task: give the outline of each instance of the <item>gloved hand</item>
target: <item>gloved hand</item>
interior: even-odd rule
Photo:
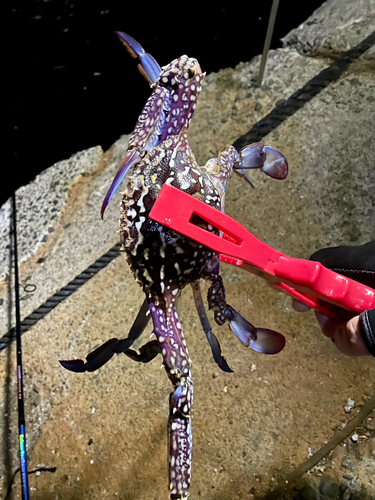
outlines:
[[[316,318],[321,327],[323,334],[332,339],[340,351],[349,356],[375,355],[375,309],[365,311],[358,316],[351,317],[350,313],[341,309],[337,309],[337,316],[333,319],[316,312]],[[311,255],[310,260],[321,262],[326,267],[375,289],[375,240],[364,245],[358,246],[347,246],[328,248],[320,250]],[[310,309],[303,304],[293,301],[293,308],[300,312]]]

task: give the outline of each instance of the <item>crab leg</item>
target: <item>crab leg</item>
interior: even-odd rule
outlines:
[[[159,87],[148,99],[139,117],[133,132],[129,140],[129,148],[122,163],[119,168],[103,202],[101,212],[101,217],[103,218],[105,210],[111,199],[130,168],[141,161],[143,157],[157,145],[165,123],[166,116],[165,112],[169,107],[169,94],[167,90]]]
[[[213,311],[215,320],[218,325],[223,325],[232,316],[226,306],[226,300],[225,291],[222,278],[220,274],[220,264],[217,255],[214,256],[206,265],[202,274],[203,278],[211,283],[207,296],[209,309]]]
[[[193,399],[193,382],[191,376],[190,360],[182,330],[175,307],[173,305],[168,319],[162,308],[152,303],[149,304],[154,327],[154,332],[158,340],[163,358],[163,365],[175,389],[170,395],[170,409],[168,425],[169,470],[170,494],[171,500],[185,500],[188,496],[191,474],[192,452],[192,436],[190,412]]]
[[[137,122],[129,141],[129,148],[121,165],[119,168],[103,202],[101,212],[101,217],[103,218],[105,210],[111,199],[130,168],[140,161],[145,154],[150,151],[157,145],[165,123],[166,114],[169,110],[170,95],[167,89],[158,87],[147,101]],[[115,32],[132,57],[138,58],[140,63],[138,66],[141,72],[152,86],[157,80],[161,71],[160,67],[153,57],[149,54],[145,53],[141,45],[128,35],[122,32]]]
[[[90,353],[86,358],[86,362],[80,359],[66,361],[61,359],[60,364],[68,370],[79,373],[86,372],[92,372],[100,368],[112,358],[114,354],[124,353],[129,349],[136,339],[140,337],[149,322],[150,318],[148,303],[147,299],[145,299],[132,326],[126,339],[119,340],[115,338],[109,340]]]
[[[153,360],[160,352],[160,348],[157,340],[152,340],[142,346],[139,350],[139,354],[135,351],[131,349],[126,350],[124,353],[133,360],[137,362],[147,363]]]
[[[285,339],[283,335],[273,330],[257,328],[240,315],[237,311],[227,304],[225,300],[225,292],[221,276],[219,275],[215,277],[208,293],[209,308],[213,309],[216,322],[221,325],[228,320],[232,330],[240,341],[245,345],[258,352],[265,354],[275,354],[281,351],[285,345]]]
[[[140,153],[136,149],[128,150],[123,161],[119,168],[111,185],[106,195],[102,205],[101,212],[101,217],[103,220],[105,210],[113,196],[117,190],[123,179],[131,167],[133,166],[141,160]]]
[[[285,345],[285,339],[283,335],[278,332],[269,329],[257,328],[244,318],[232,307],[226,301],[225,291],[222,279],[219,273],[219,263],[218,259],[215,255],[212,260],[206,265],[203,278],[212,283],[208,291],[208,301],[209,309],[214,311],[215,322],[222,326],[227,320],[232,330],[243,345],[263,354],[275,354],[281,351]]]
[[[222,355],[220,345],[215,335],[214,335],[206,313],[201,293],[199,282],[195,282],[191,284],[193,290],[193,294],[196,307],[201,323],[203,329],[205,333],[213,354],[214,360],[223,371],[226,372],[232,373],[233,371],[228,365],[225,359]]]

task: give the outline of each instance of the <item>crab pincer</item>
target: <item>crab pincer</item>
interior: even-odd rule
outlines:
[[[138,68],[143,75],[150,84],[152,84],[156,82],[161,72],[161,68],[153,56],[145,52],[141,45],[133,38],[129,35],[121,31],[117,31],[116,34],[127,50],[130,55],[134,58],[138,59],[139,63]]]
[[[231,316],[229,321],[230,327],[242,344],[260,353],[267,354],[277,354],[285,347],[285,337],[281,334],[273,330],[255,327],[230,306],[227,303],[227,308],[229,309]]]
[[[114,354],[124,353],[129,355],[129,350],[132,345],[141,335],[148,324],[150,319],[148,303],[145,299],[130,330],[127,338],[120,340],[116,338],[111,339],[106,342],[87,355],[86,362],[80,359],[72,360],[60,360],[60,364],[65,368],[70,371],[78,373],[95,371],[100,368],[110,360]],[[134,359],[134,356],[128,356]]]
[[[285,156],[277,150],[269,146],[265,146],[261,143],[255,143],[245,147],[240,151],[238,160],[234,166],[234,171],[241,176],[242,176],[252,185],[251,181],[248,174],[248,170],[253,169],[259,169],[271,178],[282,180],[286,178],[288,173],[288,164]]]

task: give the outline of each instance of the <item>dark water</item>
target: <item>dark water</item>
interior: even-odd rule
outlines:
[[[135,38],[163,65],[185,53],[198,59],[203,71],[209,73],[245,61],[262,52],[272,0],[264,0],[257,2],[216,2],[209,9],[204,2],[153,2],[147,9],[144,2],[131,2],[100,0],[94,2],[66,0],[11,1],[5,26],[8,31],[6,64],[10,89],[6,96],[6,105],[10,101],[11,114],[6,121],[6,150],[12,155],[6,169],[11,178],[1,184],[0,205],[10,196],[12,190],[32,180],[40,171],[80,150],[97,145],[106,149],[122,134],[130,132],[150,92],[147,82],[139,75],[132,60],[114,35],[115,30],[125,31]],[[294,0],[280,0],[276,25],[271,48],[281,47],[280,38],[303,22],[323,1],[317,0],[300,3],[296,12]]]

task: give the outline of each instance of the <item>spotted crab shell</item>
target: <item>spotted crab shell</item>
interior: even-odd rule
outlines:
[[[151,209],[164,183],[174,186],[220,210],[221,206],[221,196],[206,168],[198,166],[188,143],[186,133],[168,139],[158,147],[154,148],[135,168],[126,187],[121,206],[120,231],[121,239],[130,266],[136,279],[141,285],[146,294],[155,303],[159,303],[163,295],[175,295],[188,283],[199,279],[202,270],[213,255],[213,251],[183,236],[148,218]],[[210,226],[206,229],[216,232],[218,231]]]

